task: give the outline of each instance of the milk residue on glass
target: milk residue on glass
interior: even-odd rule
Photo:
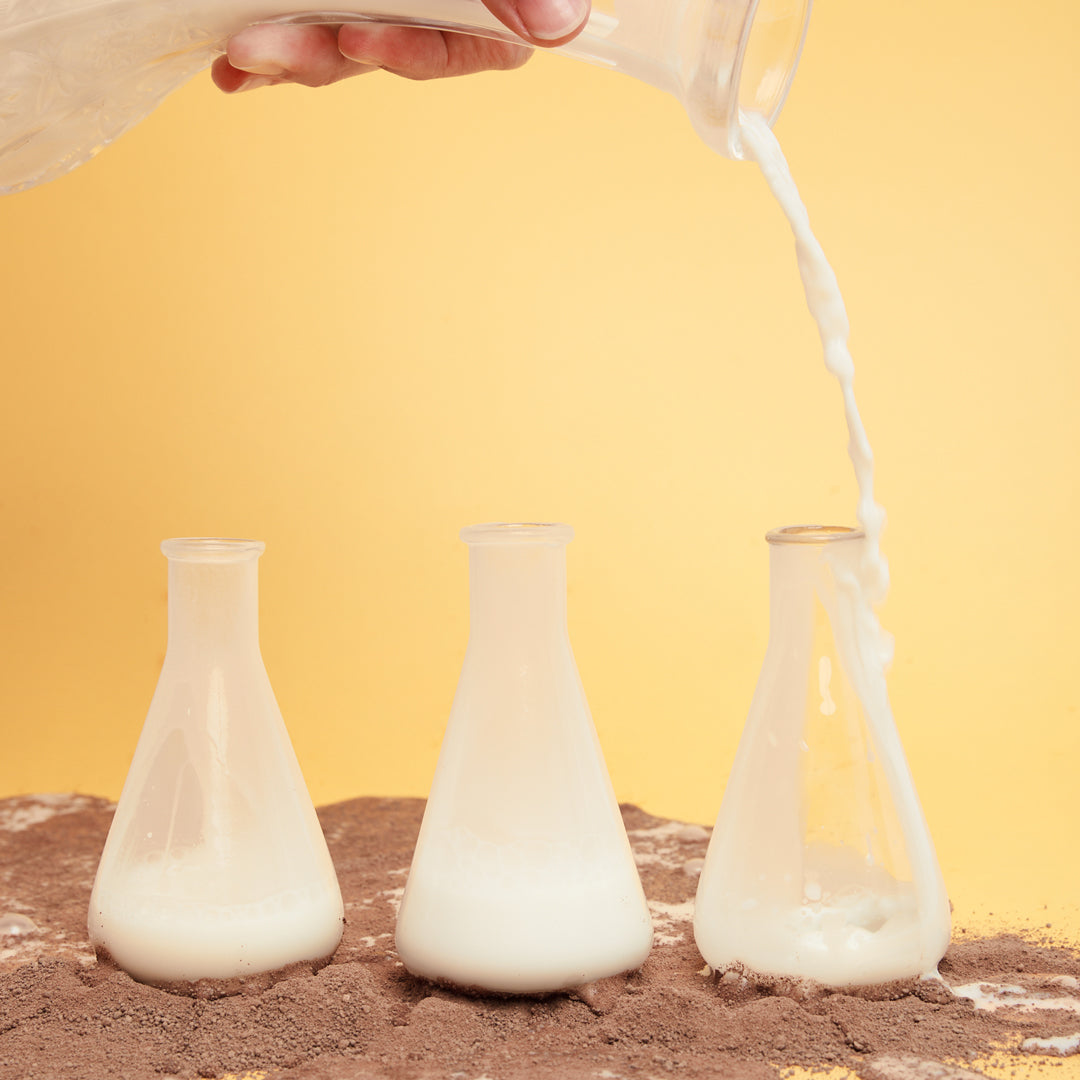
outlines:
[[[944,884],[889,705],[885,676],[893,645],[873,612],[888,590],[888,569],[879,547],[885,512],[874,500],[872,451],[855,401],[847,316],[836,278],[817,240],[777,140],[763,117],[743,114],[740,135],[745,155],[756,162],[791,226],[809,310],[819,329],[826,366],[841,385],[849,437],[848,449],[857,480],[859,533],[837,529],[825,537],[770,534],[770,543],[794,542],[789,551],[772,551],[770,646],[699,883],[694,933],[705,960],[716,969],[740,964],[766,974],[804,977],[834,985],[856,985],[934,974],[950,938],[950,911]],[[830,734],[821,719],[836,716],[839,695],[852,700],[839,714],[859,717],[847,730]],[[824,755],[811,791],[807,760]],[[843,789],[850,804],[845,815],[830,787]],[[803,662],[802,680],[789,669]],[[816,606],[818,631],[811,629]],[[803,620],[807,630],[790,629]]]

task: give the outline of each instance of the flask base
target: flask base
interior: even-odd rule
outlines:
[[[319,959],[295,961],[276,969],[226,978],[202,978],[194,981],[182,980],[159,980],[140,978],[136,981],[172,994],[206,1000],[239,995],[259,994],[281,981],[302,976],[315,975],[330,963],[334,955],[335,949]],[[104,973],[121,972],[126,971],[103,945],[95,945],[94,950],[98,968]]]
[[[847,997],[870,1001],[896,1001],[909,997],[936,1004],[946,1004],[955,999],[935,968],[924,975],[899,978],[868,984],[848,984],[840,986],[822,982],[809,977],[765,974],[735,961],[723,967],[710,969],[710,978],[718,999],[732,1005],[769,998],[786,998],[797,1002],[816,1000],[840,993]]]
[[[627,981],[640,973],[642,964],[615,973],[594,978],[584,983],[580,982],[549,989],[525,990],[495,990],[476,984],[464,984],[443,978],[413,975],[418,980],[465,997],[508,1000],[527,999],[543,1000],[561,995],[580,999],[598,1014],[606,1011],[612,1000],[620,996],[625,988]]]

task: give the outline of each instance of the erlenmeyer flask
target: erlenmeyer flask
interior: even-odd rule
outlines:
[[[97,871],[88,916],[90,941],[138,980],[164,985],[250,976],[298,962],[326,960],[335,950],[343,932],[343,905],[333,865],[261,659],[258,638],[257,560],[265,545],[252,540],[174,539],[161,544],[169,563],[167,653]]]
[[[641,966],[652,945],[651,919],[576,668],[567,633],[565,547],[573,534],[569,526],[556,524],[486,524],[461,531],[470,556],[470,631],[467,651],[398,917],[396,943],[401,960],[412,974],[464,987],[507,993],[542,993],[575,987]]]
[[[258,22],[374,22],[435,28],[519,42],[478,0],[348,0],[336,6],[305,11],[301,0],[33,0],[0,3],[0,194],[17,191],[59,176],[81,164],[152,111],[171,92],[209,64],[236,31]],[[782,107],[800,55],[812,0],[594,0],[594,10],[583,32],[559,53],[638,78],[678,97],[700,135],[714,150],[735,158],[743,157],[737,130],[739,110],[761,114],[772,124]]]
[[[694,926],[698,949],[714,969],[740,964],[763,974],[804,977],[834,986],[863,985],[931,974],[946,950],[950,934],[950,910],[938,864],[888,704],[884,668],[873,642],[862,640],[857,573],[865,538],[860,530],[838,527],[799,526],[770,531],[770,633],[764,663],[710,844],[698,888]]]

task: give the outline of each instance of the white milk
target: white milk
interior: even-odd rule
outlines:
[[[882,671],[892,656],[891,641],[881,628],[871,607],[884,599],[890,584],[887,564],[880,550],[880,538],[885,519],[884,509],[873,500],[873,454],[856,404],[853,385],[854,363],[848,348],[849,322],[836,277],[811,229],[809,218],[776,137],[760,115],[742,115],[741,139],[748,156],[757,162],[766,181],[789,222],[795,238],[797,259],[810,313],[818,327],[822,343],[826,368],[837,378],[841,388],[849,437],[848,450],[858,485],[856,517],[866,535],[866,556],[857,586],[863,609],[862,644],[875,645]]]
[[[768,974],[795,975],[832,985],[881,983],[922,973],[919,911],[913,883],[896,879],[879,865],[854,865],[850,849],[811,844],[802,851],[802,879],[792,891],[765,885],[742,899],[715,891],[706,899],[714,919],[694,929],[699,946],[710,963],[720,968],[736,961]]]
[[[215,879],[214,861],[191,858],[145,863],[110,877],[107,889],[95,888],[89,911],[90,941],[105,945],[114,960],[137,980],[159,983],[235,978],[284,967],[300,957],[316,961],[328,957],[339,943],[343,926],[343,906],[336,883],[275,893],[257,902],[214,903],[199,886]]]
[[[885,598],[889,581],[887,565],[879,549],[885,513],[873,498],[873,456],[853,392],[854,365],[848,347],[848,320],[836,278],[810,226],[809,219],[776,138],[760,116],[742,116],[741,138],[748,157],[755,159],[791,226],[809,310],[819,329],[826,366],[840,383],[849,435],[848,449],[858,484],[857,518],[866,535],[861,561],[828,558],[842,614],[831,618],[838,658],[862,708],[896,812],[907,864],[903,882],[877,866],[838,875],[805,873],[805,888],[778,865],[771,868],[784,884],[766,884],[768,874],[734,906],[726,882],[710,880],[708,859],[699,891],[694,933],[706,962],[718,968],[738,961],[763,973],[811,978],[834,985],[863,984],[934,973],[950,937],[950,912],[944,885],[888,703],[885,671],[892,654],[892,639],[882,630],[872,607]],[[797,790],[798,774],[794,756],[791,776],[780,778],[782,790]],[[804,869],[814,861],[813,844],[801,851]],[[754,830],[758,823],[744,815],[738,822],[739,829]],[[770,852],[774,862],[786,858],[780,851]]]
[[[919,954],[919,931],[917,914],[913,901],[898,904],[894,914],[875,921],[873,930],[863,926],[848,905],[831,906],[810,905],[794,910],[773,905],[742,914],[737,923],[739,934],[757,941],[754,954],[755,968],[767,973],[792,974],[833,986],[853,985],[852,971],[858,971],[858,984],[868,985],[913,977],[908,957]],[[873,893],[862,897],[863,904],[878,910],[883,910],[882,898]]]
[[[466,876],[443,872],[435,861],[419,861],[411,871],[398,922],[409,930],[397,935],[397,950],[407,969],[416,975],[504,993],[539,993],[575,987],[640,966],[650,951],[654,931],[647,910],[642,906],[639,882],[621,866],[598,868],[575,857],[546,859],[531,875],[503,874],[492,864],[485,873],[474,866]]]

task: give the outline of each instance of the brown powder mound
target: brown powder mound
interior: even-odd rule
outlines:
[[[691,934],[691,903],[708,834],[703,828],[656,819],[631,806],[623,811],[657,927],[657,944],[641,972],[542,1000],[466,997],[412,978],[399,965],[393,947],[394,918],[424,806],[420,800],[359,799],[321,809],[320,814],[345,896],[347,927],[342,945],[328,966],[231,997],[196,999],[148,987],[95,960],[86,939],[85,917],[93,875],[113,808],[103,800],[71,796],[0,801],[0,1080],[44,1076],[73,1080],[144,1080],[266,1071],[269,1077],[296,1080],[480,1080],[588,1080],[638,1077],[767,1080],[785,1066],[846,1067],[870,1080],[971,1080],[963,1066],[1024,1038],[1068,1037],[1080,1032],[1080,957],[1072,950],[1006,936],[954,943],[941,969],[948,984],[1009,984],[997,997],[1020,1004],[984,1011],[935,982],[840,993],[805,984],[757,980],[732,971],[719,978],[705,971]]]

